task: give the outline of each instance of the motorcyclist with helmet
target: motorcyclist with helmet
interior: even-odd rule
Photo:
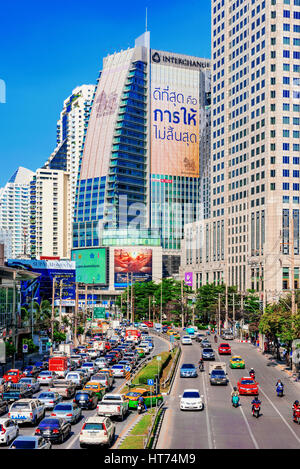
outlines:
[[[259,406],[261,405],[261,401],[258,399],[258,395],[257,397],[256,395],[251,403],[252,405],[252,413],[253,413],[256,406],[259,405]]]

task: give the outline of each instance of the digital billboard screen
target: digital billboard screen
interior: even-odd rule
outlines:
[[[133,249],[115,249],[114,254],[115,287],[121,287],[126,288],[131,282],[144,282],[152,280],[152,249],[143,249],[139,248],[137,249],[131,248]]]
[[[199,105],[199,71],[152,63],[151,70],[151,173],[157,175],[192,177],[199,177],[199,122],[200,118]]]
[[[81,249],[72,251],[72,259],[76,264],[76,282],[88,284],[93,284],[107,285],[107,252],[106,248],[92,248],[90,249]]]

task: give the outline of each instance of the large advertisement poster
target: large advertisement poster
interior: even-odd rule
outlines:
[[[158,175],[193,177],[199,177],[199,71],[183,69],[167,66],[152,64],[151,93],[151,173]]]
[[[99,248],[95,249],[91,248],[92,249],[81,249],[72,251],[72,259],[76,264],[76,282],[88,284],[96,284],[107,285],[107,253],[106,248]]]
[[[6,263],[8,267],[21,268],[41,274],[37,279],[25,281],[21,281],[21,305],[26,308],[31,307],[31,303],[34,302],[40,303],[44,300],[52,301],[52,293],[53,281],[55,281],[55,304],[58,305],[61,299],[63,306],[70,306],[74,304],[75,300],[75,262],[64,260],[34,260],[8,259]]]
[[[116,120],[123,89],[131,62],[133,49],[109,56],[105,59],[104,64],[93,105],[89,122],[83,153],[80,178],[82,180],[99,177],[107,176],[112,146]]]
[[[130,248],[126,249],[114,249],[114,256],[115,282],[115,287],[125,287],[132,282],[144,282],[152,280],[152,250],[144,248]]]

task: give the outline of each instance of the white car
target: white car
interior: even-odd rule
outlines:
[[[88,354],[92,360],[97,358],[99,357],[99,353],[98,350],[94,349],[88,349],[87,352]]]
[[[115,434],[115,426],[109,417],[105,417],[93,416],[86,419],[79,436],[80,447],[84,447],[90,445],[104,445],[111,446],[114,440]]]
[[[18,424],[11,419],[11,418],[6,417],[4,418],[0,418],[0,444],[4,444],[7,445],[11,442],[17,437],[19,433],[19,429]]]
[[[203,410],[204,408],[203,397],[197,389],[185,389],[183,395],[179,395],[180,401],[180,410]]]
[[[41,371],[38,376],[37,379],[37,380],[40,384],[41,385],[52,385],[53,380],[57,378],[57,376],[55,372],[51,371]]]
[[[139,348],[141,348],[146,351],[144,352],[147,354],[151,353],[150,352],[150,347],[147,341],[143,341],[139,344]]]
[[[8,416],[13,420],[19,423],[30,423],[33,425],[35,425],[45,417],[45,408],[44,403],[36,399],[21,399],[14,402],[11,406],[9,410]]]
[[[99,369],[103,368],[107,368],[108,367],[108,363],[106,359],[104,358],[106,357],[100,357],[95,360],[94,364],[99,367]]]
[[[81,368],[84,369],[88,369],[91,373],[92,374],[96,373],[98,370],[98,366],[92,362],[86,362],[85,364],[84,362]]]
[[[125,377],[126,373],[126,367],[124,365],[120,365],[116,364],[118,365],[113,365],[111,368],[112,373],[115,378],[121,378]]]
[[[191,337],[186,335],[182,337],[181,340],[182,345],[192,345],[193,342],[192,341]]]

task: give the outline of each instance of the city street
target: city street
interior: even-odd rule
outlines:
[[[193,342],[192,346],[181,346],[183,351],[172,391],[167,401],[167,408],[158,442],[157,449],[220,449],[229,448],[236,449],[298,449],[300,442],[300,427],[292,421],[292,403],[300,397],[300,391],[299,384],[291,382],[285,373],[277,368],[250,344],[231,341],[232,355],[240,355],[245,361],[246,366],[245,370],[229,369],[230,356],[218,356],[217,345],[211,340],[212,346],[216,354],[216,361],[226,362],[229,381],[227,386],[211,386],[209,381],[208,368],[209,361],[204,361],[205,371],[199,374],[197,378],[180,378],[180,366],[184,363],[194,363],[198,368],[198,363],[202,350],[199,343]],[[231,404],[231,391],[241,376],[249,376],[250,367],[254,368],[259,386],[259,398],[262,402],[261,409],[262,414],[257,420],[252,416],[251,407],[252,396],[240,396],[240,408],[234,408]],[[203,411],[181,411],[179,407],[179,396],[187,388],[198,388],[204,397],[205,406]],[[285,386],[284,396],[280,398],[276,396],[275,385],[278,378],[282,380]]]
[[[81,420],[76,424],[72,426],[72,431],[70,437],[62,444],[56,444],[51,447],[54,449],[80,449],[79,440],[79,434],[83,425],[84,419],[91,416],[96,415],[96,410],[83,410]],[[136,418],[137,412],[130,412],[123,422],[115,421],[116,427],[115,439],[114,446],[117,442],[119,437],[129,428]],[[164,351],[169,350],[169,346],[166,341],[157,337],[153,337],[154,347],[152,354],[156,355]],[[28,425],[20,426],[20,435],[34,435],[36,426],[34,428]],[[115,379],[113,389],[109,392],[114,393],[118,393],[125,380],[123,379]],[[46,417],[50,417],[51,411],[46,411]],[[41,391],[46,390],[47,386],[41,386]],[[40,393],[35,393],[33,397],[34,399]],[[63,402],[71,402],[67,400],[63,400]],[[7,449],[7,447],[1,447],[1,449]],[[5,413],[2,417],[6,415]]]

